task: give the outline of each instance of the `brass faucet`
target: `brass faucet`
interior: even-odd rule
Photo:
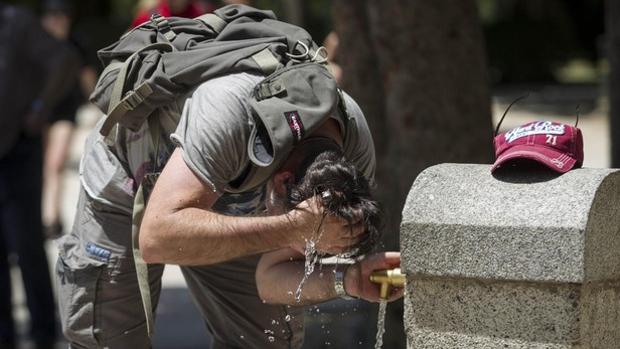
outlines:
[[[374,283],[380,284],[380,298],[386,300],[388,296],[390,288],[394,286],[401,287],[405,285],[406,279],[406,275],[402,273],[400,268],[391,269],[381,270],[373,272],[370,276],[370,281]]]

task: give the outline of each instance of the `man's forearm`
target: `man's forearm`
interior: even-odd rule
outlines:
[[[184,265],[201,265],[217,263],[242,256],[250,255],[274,249],[300,244],[300,230],[305,222],[299,214],[300,210],[294,210],[286,215],[251,217],[227,216],[211,211],[212,206],[219,199],[220,194],[211,190],[206,190],[204,185],[185,164],[180,149],[176,149],[161,174],[150,196],[149,202],[145,211],[140,230],[140,247],[144,260],[151,263],[168,263]]]
[[[286,251],[273,251],[262,257],[257,268],[256,276],[257,286],[259,294],[263,301],[273,304],[304,305],[314,304],[326,301],[337,297],[334,286],[334,281],[335,275],[334,273],[335,265],[317,265],[314,271],[302,285],[299,301],[296,298],[296,293],[299,286],[304,275],[304,259],[299,259],[300,255],[293,257],[293,254]],[[274,260],[281,260],[275,263]]]
[[[152,217],[141,227],[140,236],[140,247],[145,261],[152,263],[166,263],[184,265],[201,265],[217,263],[243,256],[255,254],[279,248],[290,247],[295,240],[293,231],[294,227],[292,215],[285,215],[258,217],[239,217],[222,215],[208,210],[197,208],[185,208],[170,214],[159,217]]]
[[[295,298],[295,293],[303,276],[304,270],[303,258],[300,254],[289,249],[269,252],[262,256],[257,267],[256,280],[259,295],[267,303],[297,305],[312,304],[328,300],[337,297],[334,282],[336,265],[323,265],[313,272],[303,286],[299,303]],[[378,270],[391,269],[400,266],[400,252],[382,252],[366,256],[360,260],[341,269],[344,270],[343,283],[344,290],[349,296],[375,302],[380,300],[380,287],[370,280],[371,273]],[[404,289],[392,287],[387,301],[395,300],[403,296]]]

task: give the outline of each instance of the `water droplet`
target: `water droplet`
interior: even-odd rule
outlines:
[[[305,258],[304,269],[305,269],[304,274],[296,291],[295,296],[296,302],[301,302],[301,295],[303,286],[314,269],[319,259],[319,255],[316,249],[316,241],[310,240],[306,240],[306,245],[304,251]]]
[[[268,338],[269,342],[273,342],[272,343],[276,340],[275,339],[273,336],[269,336]]]
[[[239,339],[244,339],[244,336],[242,335],[238,336],[241,338]]]
[[[290,315],[286,315],[285,318],[285,320],[286,322],[290,322],[291,320],[291,316]]]

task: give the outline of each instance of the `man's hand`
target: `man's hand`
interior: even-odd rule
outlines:
[[[344,277],[344,284],[346,292],[351,296],[360,298],[377,303],[380,299],[380,285],[370,281],[370,274],[375,271],[380,270],[398,268],[400,265],[400,252],[383,252],[367,256],[360,261],[350,266],[347,270]],[[404,288],[398,287],[392,287],[387,301],[393,301],[403,296]]]
[[[348,251],[353,246],[361,240],[366,230],[360,216],[357,220],[350,223],[343,218],[337,217],[325,212],[317,196],[305,200],[287,214],[298,234],[291,247],[303,254],[305,246],[307,240],[315,241],[316,245],[316,250],[320,253],[336,254]]]

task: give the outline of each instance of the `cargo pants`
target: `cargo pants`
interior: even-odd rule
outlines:
[[[72,348],[150,348],[150,343],[146,330],[146,321],[137,281],[131,246],[131,216],[117,208],[103,204],[91,198],[82,190],[80,194],[75,222],[72,231],[59,241],[59,256],[56,267],[56,279],[58,290],[58,301],[63,331]],[[160,294],[163,265],[149,265],[149,280],[154,309]]]
[[[56,268],[56,278],[58,289],[58,300],[63,331],[72,348],[124,348],[138,349],[151,347],[132,252],[132,218],[128,213],[95,200],[82,190],[80,195],[76,218],[72,232],[59,241],[59,256]],[[213,339],[212,348],[224,349],[241,348],[268,348],[289,349],[300,348],[303,338],[303,308],[265,304],[259,299],[256,288],[254,272],[259,256],[254,255],[210,266],[181,267],[191,294],[203,316]],[[149,280],[153,315],[156,309],[161,289],[161,279],[164,265],[149,265]]]

